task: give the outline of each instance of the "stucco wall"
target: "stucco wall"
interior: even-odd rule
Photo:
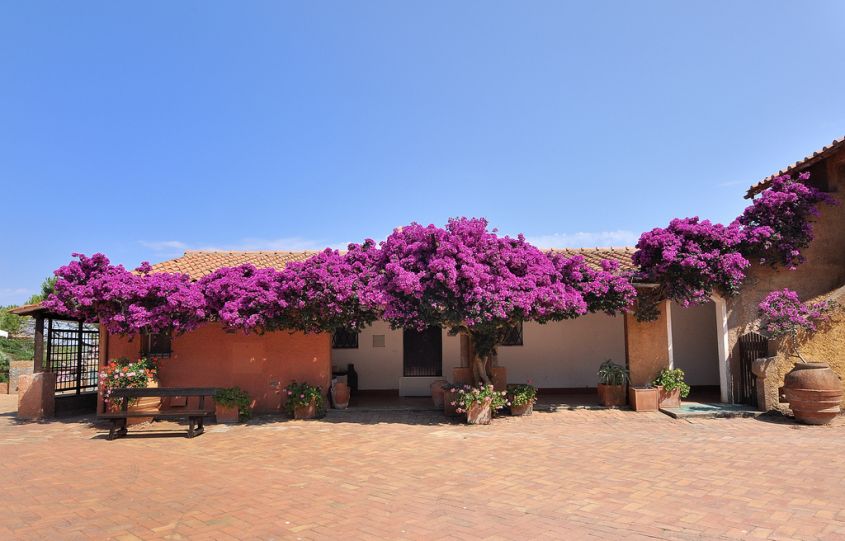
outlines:
[[[720,385],[719,364],[716,324],[715,305],[712,301],[702,305],[696,305],[685,308],[678,304],[673,302],[671,308],[672,326],[673,366],[685,371],[685,381],[691,385]]]
[[[261,335],[224,332],[218,324],[205,324],[196,330],[173,338],[172,355],[160,361],[159,368],[160,385],[167,387],[191,386],[200,387],[241,387],[254,399],[256,412],[277,412],[282,404],[280,389],[295,379],[328,388],[331,376],[330,355],[330,335],[276,332]],[[108,352],[102,356],[110,359],[122,357],[138,358],[139,341],[112,335],[108,339]]]
[[[845,151],[841,151],[828,159],[826,165],[831,193],[841,204],[834,206],[822,205],[821,212],[814,224],[815,239],[804,252],[807,261],[792,271],[783,268],[754,264],[740,294],[728,300],[729,349],[731,356],[731,366],[734,382],[738,381],[739,359],[738,338],[747,332],[755,330],[758,304],[770,291],[786,288],[796,290],[802,299],[811,299],[828,293],[845,284],[845,206],[842,199],[845,189]],[[845,372],[840,367],[839,375],[845,378]]]
[[[574,320],[543,325],[527,321],[523,327],[523,346],[499,346],[496,364],[507,368],[509,382],[523,382],[531,380],[541,388],[561,388],[594,387],[599,364],[609,357],[622,364],[625,358],[624,325],[623,319],[602,314],[592,314]],[[401,330],[392,330],[384,321],[378,321],[360,332],[358,349],[332,349],[332,364],[340,367],[353,362],[359,377],[359,388],[363,390],[380,389],[399,389],[403,365],[403,335]],[[450,380],[453,367],[461,366],[459,337],[450,336],[443,330],[443,377]],[[373,347],[373,335],[385,335],[385,347]]]
[[[332,365],[342,367],[353,362],[359,380],[359,390],[396,390],[400,388],[400,379],[403,375],[403,331],[391,329],[387,322],[377,321],[370,326],[362,330],[359,335],[358,348],[352,349],[331,349]],[[460,351],[459,338],[450,336],[443,329],[443,377],[448,379],[452,366],[460,366]],[[384,347],[373,347],[373,336],[384,335]]]
[[[566,388],[595,387],[597,383],[596,373],[601,363],[609,358],[620,364],[625,364],[625,352],[624,321],[622,316],[615,317],[602,314],[590,314],[573,320],[543,324],[527,321],[523,327],[523,346],[502,346],[498,348],[497,365],[507,368],[508,383],[523,383],[530,380],[540,388]]]
[[[628,365],[630,372],[630,380],[633,385],[642,385],[650,383],[657,375],[661,369],[669,367],[670,363],[671,348],[669,331],[671,307],[668,302],[660,302],[658,319],[651,321],[638,321],[633,314],[625,314],[625,318],[627,345]]]

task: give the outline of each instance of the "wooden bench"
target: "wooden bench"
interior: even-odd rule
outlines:
[[[97,416],[102,419],[110,419],[112,424],[108,438],[108,441],[127,434],[127,418],[178,419],[188,419],[187,437],[192,438],[204,432],[204,418],[214,415],[214,411],[207,411],[204,407],[206,397],[213,397],[218,389],[214,388],[129,388],[111,390],[110,399],[124,398],[121,411],[102,413]],[[148,397],[186,397],[186,407],[171,407],[165,410],[151,411],[129,411],[128,408],[130,400]],[[198,405],[196,409],[189,408],[190,397],[198,397]]]

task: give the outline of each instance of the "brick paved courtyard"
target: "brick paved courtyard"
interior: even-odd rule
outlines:
[[[491,428],[450,424],[436,414],[405,412],[360,413],[334,412],[324,421],[294,422],[273,419],[235,427],[211,426],[205,435],[188,441],[181,431],[169,437],[152,437],[151,431],[178,426],[162,423],[134,430],[135,436],[113,442],[103,441],[104,431],[79,420],[34,424],[17,424],[11,398],[0,395],[0,496],[3,500],[0,539],[679,539],[845,539],[845,422],[840,418],[830,427],[801,427],[779,419],[750,419],[678,421],[659,414],[586,410],[537,413],[530,418],[497,420]]]

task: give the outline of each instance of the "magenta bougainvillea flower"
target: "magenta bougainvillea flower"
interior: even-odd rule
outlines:
[[[819,324],[829,319],[831,310],[836,307],[836,303],[825,300],[813,303],[805,303],[800,300],[799,295],[794,291],[786,288],[769,293],[758,306],[758,314],[762,321],[761,328],[762,332],[770,338],[776,339],[786,337],[790,346],[790,353],[803,361],[804,360],[799,351],[799,341],[802,335],[817,332]]]
[[[809,177],[809,173],[802,173],[796,181],[787,174],[773,179],[771,186],[752,202],[738,219],[726,226],[697,218],[673,219],[667,228],[656,228],[640,236],[633,259],[640,268],[637,280],[661,285],[663,295],[684,305],[706,302],[714,292],[724,295],[736,294],[744,281],[752,259],[763,263],[782,264],[791,269],[805,260],[800,251],[808,246],[813,237],[812,218],[817,216],[819,203],[835,203],[829,195],[805,184]]]

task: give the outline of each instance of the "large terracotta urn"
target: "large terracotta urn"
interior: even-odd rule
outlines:
[[[784,395],[796,419],[802,423],[817,425],[826,424],[833,420],[840,412],[840,405],[843,395],[842,384],[838,376],[826,363],[800,362],[784,377]]]
[[[433,402],[435,408],[442,409],[444,405],[444,390],[443,386],[448,383],[445,379],[438,379],[430,384],[430,390]]]
[[[333,402],[335,409],[346,409],[348,406],[351,394],[349,386],[345,383],[341,382],[336,382],[331,389]]]

